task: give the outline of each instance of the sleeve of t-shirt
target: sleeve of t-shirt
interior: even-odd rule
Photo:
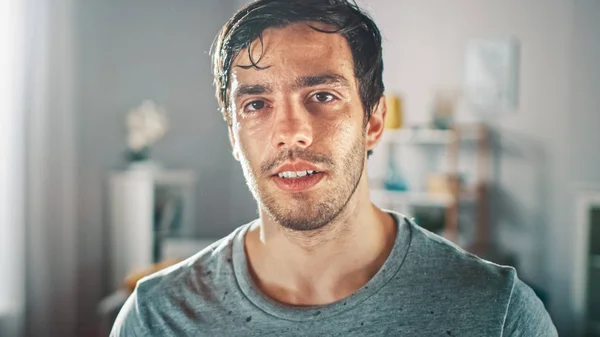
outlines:
[[[506,314],[504,327],[502,336],[506,337],[519,336],[536,337],[534,336],[547,337],[551,337],[558,336],[557,331],[550,317],[543,304],[531,288],[516,277]]]
[[[146,336],[142,320],[140,316],[137,298],[137,289],[129,297],[121,309],[117,317],[110,333],[110,337],[123,337]]]

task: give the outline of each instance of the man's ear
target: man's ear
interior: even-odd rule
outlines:
[[[367,150],[372,150],[377,144],[380,140],[384,130],[386,113],[387,113],[387,109],[385,96],[381,96],[372,113],[366,128],[365,143]]]
[[[239,157],[239,153],[237,149],[237,144],[236,144],[232,129],[231,125],[229,126],[228,127],[228,132],[230,143],[232,147],[232,154],[234,158],[238,161],[240,160]]]

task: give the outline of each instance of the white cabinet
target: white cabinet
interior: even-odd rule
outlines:
[[[123,171],[111,172],[109,180],[109,197],[110,219],[109,241],[111,280],[110,289],[118,289],[121,285],[125,276],[134,269],[147,267],[160,257],[161,238],[170,236],[187,237],[193,236],[195,228],[195,198],[196,174],[191,171],[156,170],[152,168],[142,168]]]

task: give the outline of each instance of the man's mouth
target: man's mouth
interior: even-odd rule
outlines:
[[[288,179],[301,178],[306,176],[310,176],[316,174],[320,173],[319,172],[314,170],[305,170],[301,171],[284,171],[277,174],[280,178]]]
[[[276,168],[272,174],[272,178],[275,183],[281,190],[289,192],[296,192],[307,191],[316,185],[327,175],[323,168],[308,161],[298,160],[288,161]]]
[[[283,171],[277,174],[273,175],[273,179],[275,183],[281,190],[289,192],[299,192],[306,191],[310,189],[319,183],[326,175],[322,172],[314,170],[304,170],[302,171]]]

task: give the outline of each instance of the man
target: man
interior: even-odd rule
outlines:
[[[240,161],[248,185],[258,205],[259,219],[241,227],[203,251],[183,262],[142,280],[123,308],[113,329],[112,336],[555,336],[556,331],[540,300],[517,276],[513,268],[499,266],[480,259],[416,225],[402,215],[377,209],[370,201],[366,167],[368,154],[381,138],[386,110],[383,97],[381,37],[376,25],[355,4],[340,0],[259,0],[242,9],[224,26],[217,39],[213,58],[217,97],[228,126],[234,157]]]

